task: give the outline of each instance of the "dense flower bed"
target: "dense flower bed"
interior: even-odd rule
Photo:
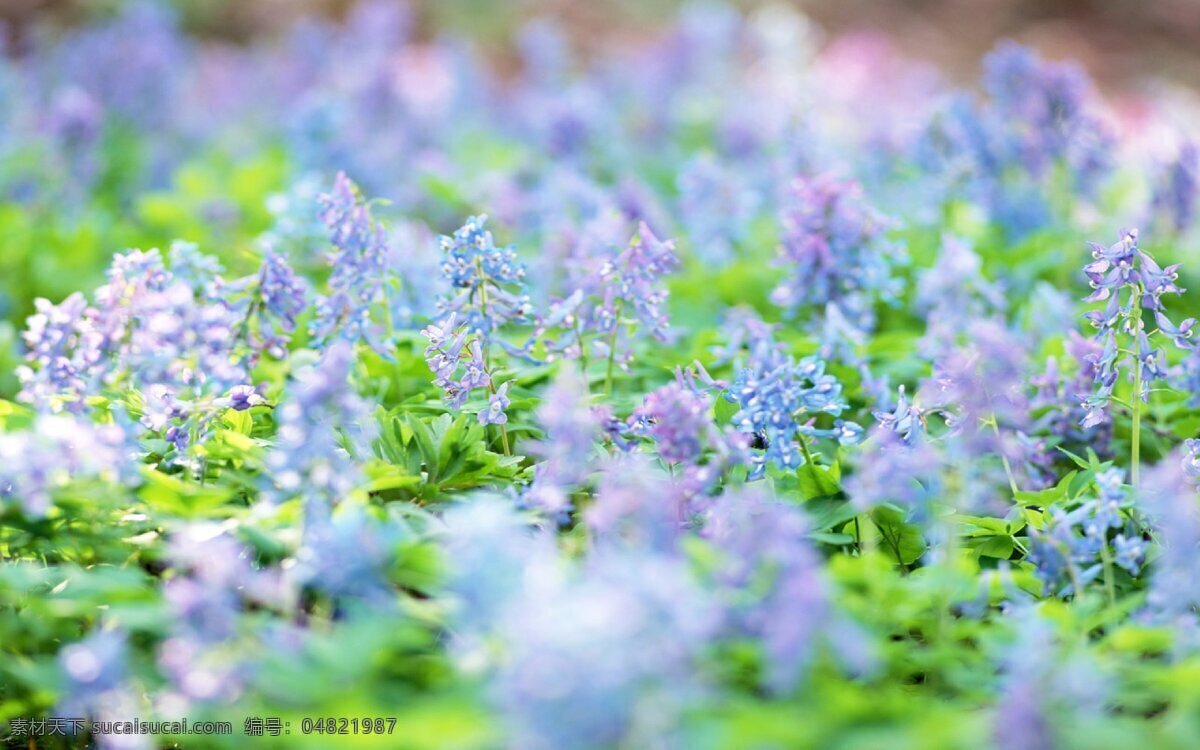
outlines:
[[[233,721],[234,735],[197,737],[165,724],[149,735],[95,734],[100,747],[362,746],[436,748],[1190,748],[1200,742],[1200,416],[1200,351],[1193,337],[1198,152],[1190,142],[1138,134],[1077,67],[1004,42],[985,58],[978,87],[960,91],[871,35],[816,42],[803,18],[775,6],[744,17],[721,6],[686,6],[673,26],[595,57],[579,58],[553,23],[530,22],[515,40],[520,69],[503,76],[464,38],[421,39],[395,3],[362,4],[344,25],[305,22],[286,38],[227,48],[189,38],[159,6],[141,4],[63,36],[39,35],[0,69],[0,223],[5,314],[24,323],[0,387],[0,555],[0,733],[24,747],[33,717]],[[320,718],[357,717],[353,734],[332,736]],[[291,733],[251,740],[249,716]]]

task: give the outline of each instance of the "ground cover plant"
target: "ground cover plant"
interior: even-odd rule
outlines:
[[[498,65],[462,36],[421,34],[401,4],[362,3],[342,22],[307,20],[282,37],[223,46],[191,37],[164,5],[132,4],[72,30],[36,34],[0,68],[0,290],[4,317],[0,449],[0,736],[13,747],[796,748],[1196,748],[1200,738],[1200,350],[1196,343],[1198,151],[1183,135],[1146,134],[1096,92],[1083,68],[1005,41],[982,59],[978,81],[960,87],[870,35],[817,41],[801,16],[774,5],[747,14],[719,5],[685,5],[671,24],[599,53],[579,55],[551,20],[532,20],[513,32],[514,65]],[[231,733],[198,731],[202,722],[230,722]]]

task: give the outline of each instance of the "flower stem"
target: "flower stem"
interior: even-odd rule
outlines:
[[[1110,606],[1115,606],[1116,602],[1115,588],[1113,576],[1112,559],[1108,547],[1107,540],[1104,540],[1101,550],[1105,588]]]
[[[1134,373],[1133,392],[1131,400],[1132,421],[1131,426],[1131,466],[1130,471],[1131,483],[1135,490],[1139,489],[1140,465],[1140,444],[1142,401],[1142,382],[1141,361],[1134,361]],[[1132,303],[1132,333],[1135,337],[1141,326],[1141,296],[1140,289],[1134,289]]]
[[[494,380],[490,357],[490,341],[491,327],[487,312],[487,281],[485,277],[480,259],[476,257],[475,261],[477,276],[480,280],[479,285],[481,316],[490,329],[485,333],[481,332],[482,344],[485,368],[488,376],[488,387],[491,394],[495,395],[497,391]],[[502,447],[505,456],[512,456],[507,436],[506,425],[501,423],[500,428]]]
[[[1019,492],[1015,476],[1008,458],[1003,452],[1003,446],[998,445],[998,451],[1014,500]],[[1002,437],[999,429],[994,411],[990,419],[990,424],[998,440]]]
[[[621,306],[620,300],[618,300],[615,305],[613,330],[610,335],[605,388],[605,396],[610,396],[612,392],[613,375],[616,345],[620,322]]]

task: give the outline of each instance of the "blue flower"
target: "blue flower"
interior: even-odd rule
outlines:
[[[478,418],[481,424],[492,424],[503,425],[509,420],[505,411],[510,405],[510,400],[507,395],[509,386],[508,381],[499,386],[494,393],[490,394],[487,408],[479,413]]]

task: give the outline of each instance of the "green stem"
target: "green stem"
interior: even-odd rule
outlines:
[[[612,332],[610,335],[605,388],[605,396],[610,396],[612,392],[613,376],[617,338],[619,330],[621,310],[621,303],[619,299],[615,304],[614,313],[614,324]]]
[[[487,297],[486,288],[487,282],[484,276],[481,260],[477,256],[476,261],[477,276],[481,279],[479,287],[481,315],[486,322],[487,319]],[[484,361],[488,377],[488,386],[491,394],[495,395],[497,391],[492,373],[489,342],[487,337],[483,336],[482,341]],[[502,447],[505,456],[512,456],[507,436],[506,425],[502,423],[500,427]]]
[[[1113,576],[1113,568],[1111,556],[1108,547],[1107,540],[1104,540],[1101,550],[1105,588],[1110,606],[1115,606],[1116,602],[1115,586]]]
[[[590,381],[588,378],[588,363],[587,346],[580,328],[578,315],[574,317],[574,327],[577,343],[580,348],[580,367],[587,387],[590,393]]]
[[[1134,361],[1134,390],[1131,400],[1132,423],[1131,430],[1131,467],[1130,471],[1131,483],[1135,490],[1139,489],[1140,467],[1140,438],[1141,434],[1142,388],[1141,365],[1140,361]],[[1141,288],[1135,288],[1132,295],[1132,332],[1135,338],[1141,326]]]
[[[814,458],[810,452],[806,442],[801,436],[799,442],[802,452],[806,460],[806,464],[809,468],[810,473],[814,480],[815,485],[820,487],[820,476],[817,472]]]
[[[1011,465],[1007,457],[1002,453],[1002,446],[999,446],[1001,450],[999,454],[1012,493],[1015,500],[1019,490]],[[995,413],[993,413],[990,419],[990,424],[998,440],[1002,437],[999,430]]]

